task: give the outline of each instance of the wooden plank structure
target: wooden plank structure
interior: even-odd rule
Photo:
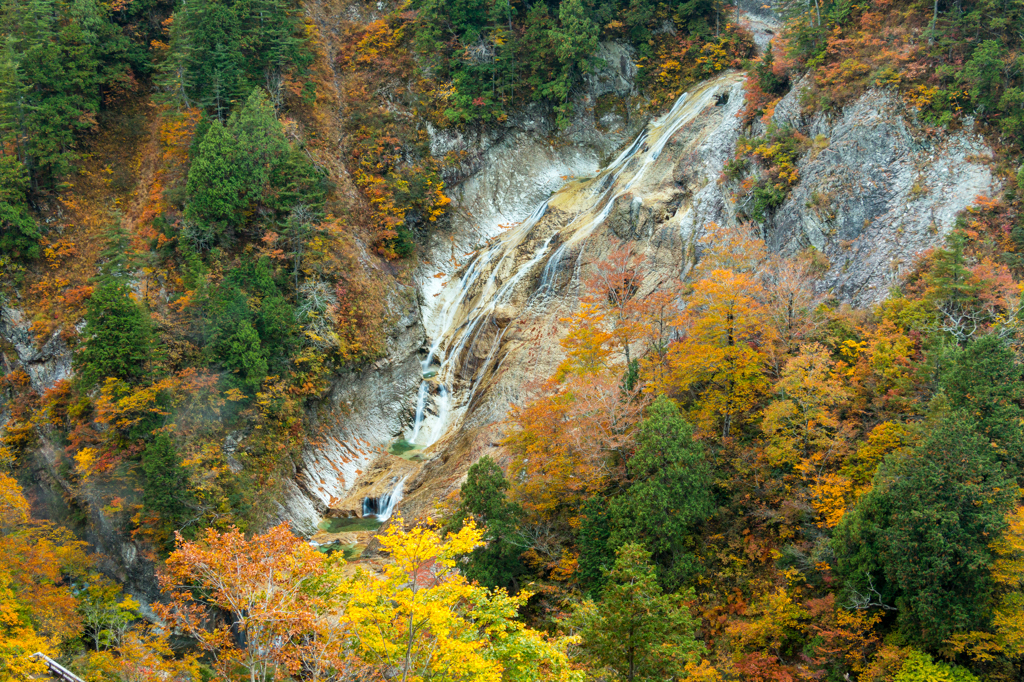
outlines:
[[[84,682],[81,678],[65,668],[61,665],[41,652],[38,652],[30,656],[30,658],[42,660],[46,665],[49,673],[52,678],[68,682]]]

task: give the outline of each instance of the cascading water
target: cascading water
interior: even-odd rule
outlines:
[[[372,516],[382,523],[389,519],[397,503],[401,501],[407,476],[401,478],[397,483],[393,490],[377,498],[371,497],[364,498],[362,506],[362,514],[364,518]]]
[[[419,432],[422,425],[423,418],[426,400],[429,390],[428,385],[426,381],[422,381],[419,388],[418,393],[414,429],[409,442],[415,443],[418,437]]]
[[[409,440],[422,448],[433,444],[461,420],[490,370],[501,364],[500,346],[507,327],[499,324],[495,312],[510,301],[517,287],[539,266],[544,267],[531,300],[540,305],[555,292],[562,263],[571,249],[580,248],[571,276],[578,279],[585,240],[607,219],[617,199],[637,185],[661,154],[672,135],[702,112],[719,93],[738,84],[741,76],[730,73],[681,96],[669,112],[649,125],[615,160],[589,180],[569,182],[549,199],[539,204],[530,217],[511,229],[492,237],[474,253],[470,261],[456,271],[436,294],[425,296],[432,304],[424,310],[424,323],[433,342],[422,364],[424,379],[417,397],[416,417]],[[571,221],[541,240],[532,234],[552,205],[570,209]],[[483,361],[472,354],[480,338],[492,341]],[[426,293],[437,286],[432,283],[421,287]]]

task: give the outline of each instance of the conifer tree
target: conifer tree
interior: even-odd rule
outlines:
[[[242,320],[238,325],[236,331],[228,340],[226,347],[226,354],[223,361],[224,366],[236,375],[235,382],[244,390],[251,395],[258,391],[263,381],[266,377],[268,368],[266,356],[261,344],[260,336],[248,320]]]
[[[35,221],[30,214],[25,196],[28,186],[28,175],[22,163],[13,155],[0,155],[0,252],[11,255],[17,258],[31,259],[39,256],[39,243],[40,233]]]
[[[257,88],[252,91],[241,109],[232,114],[225,126],[215,119],[209,124],[201,141],[198,145],[189,172],[186,188],[189,198],[185,213],[188,222],[202,227],[218,236],[224,236],[229,227],[245,225],[252,214],[275,215],[291,210],[292,206],[307,196],[313,208],[309,215],[317,215],[316,207],[322,202],[324,193],[321,181],[301,153],[290,148],[272,104],[264,91]]]
[[[130,382],[138,382],[146,376],[152,352],[151,330],[148,315],[144,309],[132,299],[130,288],[121,277],[102,278],[87,303],[82,343],[74,361],[84,386],[90,387],[112,376]]]
[[[940,382],[952,408],[970,420],[975,431],[991,443],[998,453],[999,458],[1007,464],[1012,474],[1020,477],[1024,472],[1024,433],[1022,426],[1024,415],[1020,402],[1024,399],[1024,368],[1017,363],[1014,353],[1000,337],[992,334],[977,339],[964,348],[953,351]]]
[[[509,501],[506,496],[510,485],[500,467],[489,457],[485,456],[472,466],[461,489],[461,501],[457,511],[448,524],[450,530],[455,533],[471,520],[484,530],[485,545],[474,550],[464,572],[467,577],[489,587],[516,588],[517,578],[525,571],[519,557],[524,548],[516,541],[522,510],[519,505]]]
[[[289,146],[273,107],[263,89],[255,88],[249,96],[243,108],[231,116],[226,130],[238,141],[234,153],[233,173],[238,177],[237,182],[244,188],[243,201],[247,205],[259,202],[265,194],[272,174],[279,162],[289,152]]]
[[[684,594],[663,594],[655,575],[655,569],[649,562],[650,554],[637,543],[627,543],[618,550],[613,568],[607,573],[607,584],[602,592],[599,606],[588,601],[576,616],[581,626],[582,648],[585,654],[600,666],[612,671],[618,679],[628,682],[660,682],[682,676],[685,664],[698,660],[705,647],[694,636],[697,623],[683,602],[693,596],[692,589]]]
[[[224,124],[237,101],[255,86],[267,86],[277,93],[284,73],[292,69],[304,69],[313,59],[302,34],[302,24],[296,13],[285,0],[185,0],[174,15],[169,53],[162,66],[158,81],[166,101],[181,106],[199,105]]]
[[[556,55],[561,65],[561,73],[556,80],[548,84],[546,94],[552,97],[560,105],[556,108],[559,126],[566,126],[571,112],[571,106],[568,102],[571,87],[577,77],[590,71],[590,57],[597,50],[599,29],[587,15],[581,0],[564,0],[559,6],[559,26],[553,39]]]
[[[832,541],[837,572],[843,578],[850,603],[863,608],[874,606],[895,610],[900,631],[908,641],[938,651],[953,633],[984,629],[991,615],[991,598],[995,587],[990,571],[995,559],[990,544],[1006,527],[1005,517],[1019,495],[1016,485],[993,455],[989,441],[975,433],[969,415],[954,412],[930,431],[915,453],[885,462],[876,475],[874,486],[842,520]]]
[[[94,0],[63,4],[54,0],[3,1],[0,5],[0,31],[7,38],[2,59],[5,64],[0,70],[5,83],[0,92],[0,133],[13,142],[19,160],[30,174],[33,192],[52,187],[71,170],[77,158],[75,134],[95,128],[101,101],[101,89],[104,84],[119,77],[125,70],[126,39],[107,19],[108,10]]]
[[[605,575],[611,564],[611,522],[608,499],[603,496],[595,496],[585,501],[580,514],[580,526],[577,535],[577,542],[580,552],[577,572],[581,584],[587,595],[596,596],[605,585]]]
[[[187,490],[188,476],[186,471],[182,466],[172,440],[166,433],[160,433],[146,447],[142,454],[142,469],[145,476],[145,484],[143,488],[143,504],[146,509],[159,515],[164,524],[173,528],[183,516],[184,507],[182,501],[185,497]]]
[[[701,447],[693,438],[693,429],[681,414],[675,403],[665,396],[660,396],[650,406],[648,416],[641,424],[637,441],[637,451],[626,464],[631,485],[625,492],[612,500],[610,507],[613,529],[610,540],[612,548],[632,541],[642,543],[651,553],[659,568],[659,578],[667,589],[677,588],[693,564],[690,544],[698,524],[710,516],[713,510],[712,474]]]
[[[240,220],[242,211],[247,205],[246,198],[251,189],[245,185],[245,178],[237,169],[239,150],[237,139],[218,121],[214,121],[209,127],[198,149],[197,155],[190,167],[186,187],[189,199],[186,209],[186,219],[219,226],[218,232],[222,232],[225,224],[234,224]]]

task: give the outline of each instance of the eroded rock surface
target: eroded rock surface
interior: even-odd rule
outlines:
[[[828,256],[831,266],[822,283],[842,300],[862,306],[881,301],[922,251],[938,245],[953,226],[957,215],[982,195],[991,196],[1000,189],[991,169],[993,153],[970,127],[954,131],[923,130],[915,125],[913,115],[894,92],[871,90],[833,119],[820,114],[807,121],[798,114],[801,86],[796,87],[776,109],[775,118],[781,123],[789,123],[826,147],[805,156],[798,165],[801,180],[765,230],[771,249],[787,253],[811,245]]]
[[[421,380],[419,352],[426,340],[414,292],[407,289],[393,291],[390,302],[394,322],[388,340],[388,353],[386,357],[361,371],[339,376],[327,394],[311,412],[312,433],[293,480],[286,481],[286,495],[280,513],[282,520],[290,520],[298,531],[308,535],[316,532],[316,524],[330,508],[344,499],[379,458],[386,457],[386,449],[406,427],[411,400]]]
[[[473,202],[472,229],[453,221],[452,243],[460,245],[438,277],[420,277],[428,336],[450,335],[454,342],[442,342],[437,351],[449,369],[448,431],[426,451],[432,458],[413,485],[407,507],[414,513],[457,488],[468,465],[484,454],[496,454],[508,406],[528,400],[538,381],[550,376],[563,356],[559,343],[566,330],[562,319],[578,308],[582,281],[619,241],[626,240],[644,261],[642,296],[668,280],[686,275],[700,253],[696,245],[710,222],[734,226],[740,219],[730,184],[721,182],[723,165],[734,156],[738,137],[764,130],[742,131],[738,113],[744,104],[740,76],[726,76],[694,89],[690,97],[706,96],[710,89],[729,98],[721,107],[706,97],[699,113],[675,131],[656,155],[645,137],[627,151],[632,160],[616,173],[601,172],[593,180],[569,181],[540,208],[528,204],[543,193],[494,193],[488,197],[495,211]],[[925,132],[894,94],[871,90],[837,116],[804,117],[799,106],[801,83],[775,109],[776,124],[793,126],[815,142],[799,162],[800,180],[782,206],[760,227],[770,249],[788,255],[814,245],[832,264],[820,283],[843,301],[862,306],[877,302],[922,251],[941,244],[959,214],[980,194],[991,195],[1000,189],[989,167],[993,155],[973,131]],[[543,171],[559,162],[524,147],[501,148],[500,167]],[[482,239],[469,248],[478,226],[495,223],[497,216],[516,216],[527,224],[489,244]],[[472,191],[456,194],[458,211],[482,191],[472,174],[463,185]],[[463,289],[457,313],[448,313],[432,299],[454,300],[447,288]],[[587,202],[605,190],[611,197],[606,204]],[[638,175],[636,163],[646,164]]]
[[[39,348],[31,329],[31,323],[19,309],[11,307],[0,307],[0,337],[12,345],[17,357],[8,359],[14,362],[29,375],[32,389],[41,394],[53,387],[59,381],[70,378],[72,374],[72,355],[59,330],[55,332]]]

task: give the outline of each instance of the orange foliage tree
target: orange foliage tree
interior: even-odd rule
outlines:
[[[294,536],[285,524],[270,530],[267,534],[248,539],[235,528],[222,534],[208,528],[199,542],[183,542],[178,534],[178,546],[168,559],[165,573],[160,576],[161,588],[170,598],[169,603],[154,605],[155,610],[165,620],[195,639],[201,648],[212,656],[220,673],[229,680],[240,666],[251,680],[270,680],[282,672],[297,673],[301,665],[297,644],[316,622],[322,598],[314,588],[318,580],[326,575],[328,568],[321,553]],[[224,612],[229,620],[208,628],[210,608]]]
[[[62,647],[76,638],[82,633],[82,622],[78,610],[78,603],[70,584],[70,578],[84,574],[89,563],[84,552],[84,543],[78,541],[64,528],[33,521],[29,513],[29,506],[16,479],[0,471],[0,679],[23,679],[42,671],[41,665],[27,658],[38,651],[56,658]]]

